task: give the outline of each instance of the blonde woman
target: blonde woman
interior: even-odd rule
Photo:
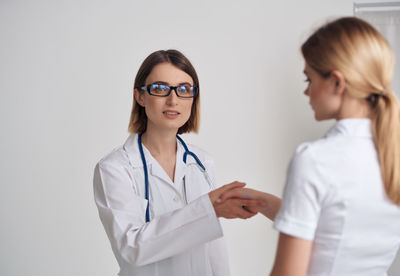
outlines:
[[[398,102],[391,88],[394,59],[392,50],[382,35],[366,22],[357,17],[340,18],[323,26],[313,33],[300,48],[305,61],[304,73],[306,77],[307,87],[304,93],[308,97],[317,121],[335,119],[336,123],[322,139],[300,145],[297,149],[291,162],[282,202],[278,198],[268,194],[248,189],[237,189],[223,195],[220,201],[233,197],[255,198],[264,199],[269,205],[257,209],[274,221],[274,226],[280,233],[277,252],[271,275],[296,275],[381,276],[385,275],[397,253],[400,243],[400,115]]]

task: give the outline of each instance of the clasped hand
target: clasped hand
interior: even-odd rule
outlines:
[[[209,193],[209,196],[215,210],[217,217],[232,218],[239,218],[246,219],[255,215],[259,212],[273,221],[280,207],[281,199],[271,194],[251,189],[245,188],[244,189],[245,183],[235,181],[229,184],[223,186]]]

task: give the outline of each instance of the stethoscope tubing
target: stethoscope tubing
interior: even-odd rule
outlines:
[[[147,165],[143,149],[142,140],[142,134],[138,134],[138,144],[142,162],[143,164],[144,175],[145,181],[145,199],[147,200],[146,215],[146,222],[150,222],[149,201],[150,203],[149,196],[149,185],[148,172]],[[177,138],[184,148],[185,152],[183,156],[183,160],[186,165],[187,155],[188,155],[192,156],[201,169],[205,176],[206,180],[209,184],[212,189],[213,187],[210,177],[209,179],[209,177],[205,167],[195,153],[191,152],[188,148],[186,144],[183,140],[182,138],[177,135],[176,136]]]
[[[148,177],[148,172],[147,165],[143,149],[142,142],[142,134],[139,134],[138,137],[138,141],[139,149],[143,165],[144,174],[145,182],[145,197],[147,201],[146,214],[146,222],[149,222],[150,220],[149,207],[149,187],[148,182],[149,184]]]

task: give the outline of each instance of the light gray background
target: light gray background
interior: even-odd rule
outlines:
[[[329,18],[353,14],[353,2],[348,0],[258,1],[253,0],[199,1],[108,1],[102,0],[64,1],[40,0],[36,1],[0,0],[0,176],[1,181],[0,220],[0,275],[58,276],[83,275],[117,275],[118,269],[93,201],[92,184],[93,167],[100,158],[125,141],[132,100],[133,79],[142,60],[154,50],[176,48],[186,54],[196,67],[201,81],[202,123],[199,135],[185,135],[184,139],[206,149],[216,158],[218,179],[222,183],[238,180],[246,181],[250,187],[281,195],[288,162],[297,144],[320,137],[333,122],[315,123],[304,92],[303,64],[298,47],[311,31]],[[232,220],[223,222],[229,248],[232,275],[266,275],[272,264],[278,235],[266,219],[260,215],[246,221]]]

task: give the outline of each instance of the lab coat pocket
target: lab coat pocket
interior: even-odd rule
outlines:
[[[185,178],[186,192],[186,196],[188,203],[192,202],[198,198],[202,195],[206,194],[211,191],[211,187],[207,180],[205,176],[205,173],[199,169],[197,164],[191,164],[188,168]]]

